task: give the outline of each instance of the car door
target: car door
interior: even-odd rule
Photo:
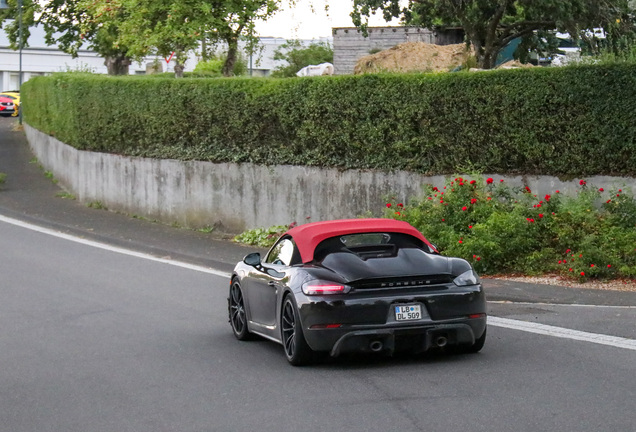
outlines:
[[[252,323],[272,331],[276,326],[276,312],[278,295],[289,277],[289,266],[291,262],[295,246],[293,242],[290,238],[283,238],[277,242],[270,251],[261,265],[250,275],[249,288],[247,293],[251,318]]]

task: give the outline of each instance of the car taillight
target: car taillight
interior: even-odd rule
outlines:
[[[307,295],[322,295],[343,294],[348,292],[350,288],[345,285],[327,282],[315,281],[311,281],[303,284],[302,289],[303,293]]]

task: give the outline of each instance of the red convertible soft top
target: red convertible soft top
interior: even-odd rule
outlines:
[[[371,233],[375,232],[402,233],[410,235],[421,240],[427,245],[434,250],[436,250],[421,233],[407,222],[391,219],[371,218],[369,219],[356,219],[336,220],[310,223],[298,226],[287,231],[284,235],[290,235],[294,240],[299,250],[303,263],[307,263],[312,261],[314,257],[314,251],[318,244],[329,238],[348,234]]]

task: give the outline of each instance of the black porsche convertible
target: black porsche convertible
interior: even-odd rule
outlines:
[[[418,352],[434,349],[464,353],[476,352],[482,349],[486,338],[486,299],[478,276],[466,260],[441,256],[432,244],[416,229],[406,222],[389,219],[354,219],[310,223],[293,228],[280,237],[262,260],[259,253],[248,254],[235,268],[231,279],[228,302],[229,319],[233,333],[241,341],[257,335],[282,344],[288,361],[295,366],[310,363],[320,351],[335,356],[349,352],[390,353],[406,350]]]

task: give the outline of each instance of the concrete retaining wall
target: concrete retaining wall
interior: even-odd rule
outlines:
[[[324,169],[295,166],[262,166],[250,164],[233,164],[136,158],[77,150],[25,124],[28,141],[36,157],[46,170],[50,170],[63,186],[75,195],[79,201],[87,203],[98,201],[110,209],[193,228],[220,224],[225,231],[240,232],[245,229],[291,223],[355,217],[368,213],[379,215],[384,207],[386,196],[394,196],[399,202],[419,195],[423,184],[442,186],[445,180],[443,176],[430,177],[402,171],[391,173],[371,171]],[[527,185],[540,196],[558,189],[563,193],[572,193],[579,189],[578,179],[565,182],[553,177],[506,177],[495,175],[484,175],[516,185]],[[636,187],[636,179],[613,177],[592,177],[585,180],[599,187],[624,186]]]

